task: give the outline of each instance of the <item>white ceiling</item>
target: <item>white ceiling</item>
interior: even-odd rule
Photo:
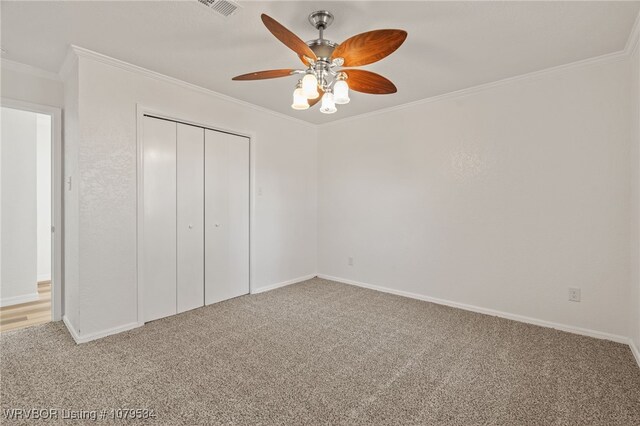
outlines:
[[[71,43],[276,111],[314,123],[321,123],[413,101],[497,80],[622,50],[629,35],[640,6],[640,2],[471,2],[322,1],[274,2],[240,2],[243,8],[237,15],[226,19],[210,11],[195,0],[176,2],[161,1],[147,2],[31,2],[2,0],[1,5],[1,42],[5,58],[57,72]],[[408,30],[408,39],[398,51],[380,62],[364,67],[390,78],[399,89],[395,95],[368,95],[353,93],[351,104],[340,106],[337,114],[325,115],[316,110],[294,111],[290,107],[295,77],[249,82],[231,82],[232,76],[258,70],[295,67],[300,65],[295,54],[273,37],[261,23],[260,14],[267,13],[305,40],[316,38],[317,34],[307,21],[307,14],[318,9],[329,9],[335,16],[334,24],[325,32],[325,38],[340,42],[352,35],[372,29],[399,28]]]

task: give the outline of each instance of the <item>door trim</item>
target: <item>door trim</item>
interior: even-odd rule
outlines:
[[[253,231],[255,227],[255,168],[256,164],[255,153],[256,133],[249,131],[237,131],[212,123],[202,123],[183,118],[182,114],[168,111],[138,103],[136,103],[136,127],[137,159],[136,163],[137,189],[136,204],[137,228],[137,257],[136,261],[137,275],[137,319],[139,327],[144,325],[144,277],[140,262],[144,254],[143,250],[144,202],[144,165],[143,161],[144,145],[143,122],[145,116],[161,119],[198,127],[248,138],[249,142],[249,262],[249,294],[253,293],[254,283],[254,267],[255,263]]]
[[[52,235],[52,272],[51,276],[52,290],[51,309],[52,321],[60,321],[64,313],[63,297],[64,291],[64,257],[63,196],[64,192],[63,177],[62,130],[62,108],[26,102],[2,97],[0,101],[1,106],[26,111],[47,115],[51,116],[51,134],[52,150],[51,154],[52,166],[51,176],[52,194],[52,216],[51,221],[54,231]]]

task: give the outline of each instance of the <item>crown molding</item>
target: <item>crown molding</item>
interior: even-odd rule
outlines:
[[[339,124],[375,116],[435,102],[464,98],[487,90],[503,86],[522,81],[534,80],[542,78],[546,76],[566,72],[578,68],[582,68],[618,62],[629,58],[630,54],[625,51],[620,51],[586,59],[537,71],[478,85],[455,91],[433,96],[415,101],[360,114],[329,122],[320,124],[320,127],[330,126],[335,124]]]
[[[55,81],[61,81],[61,80],[58,74],[36,67],[4,58],[3,57],[0,61],[1,68],[4,69],[13,71]]]
[[[122,69],[130,72],[160,81],[172,84],[197,92],[201,93],[264,113],[283,119],[307,126],[315,128],[315,124],[293,117],[247,102],[214,91],[176,78],[172,77],[120,60],[74,45],[70,45],[70,51],[78,57],[90,59],[96,61]],[[70,60],[66,59],[63,64],[62,72],[64,67]]]

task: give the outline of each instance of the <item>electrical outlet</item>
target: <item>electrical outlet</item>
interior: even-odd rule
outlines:
[[[578,302],[582,301],[581,300],[581,290],[578,288],[569,288],[569,301]]]
[[[348,257],[348,264],[349,266],[353,266],[354,262],[353,257]]]

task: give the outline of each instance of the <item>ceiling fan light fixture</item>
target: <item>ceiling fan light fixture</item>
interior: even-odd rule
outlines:
[[[304,95],[305,95],[307,99],[314,99],[319,96],[318,87],[318,81],[316,76],[312,73],[307,73],[302,80],[302,91]]]
[[[334,100],[334,94],[331,92],[326,92],[323,96],[320,111],[322,113],[328,114],[332,114],[336,112],[337,111]]]
[[[306,97],[303,92],[302,87],[302,83],[299,81],[294,90],[293,95],[293,102],[291,106],[294,110],[305,110],[309,108],[309,104]]]
[[[349,93],[349,87],[346,81],[346,77],[342,76],[338,76],[338,78],[335,83],[333,88],[334,96],[334,102],[337,104],[347,104],[350,102]]]

